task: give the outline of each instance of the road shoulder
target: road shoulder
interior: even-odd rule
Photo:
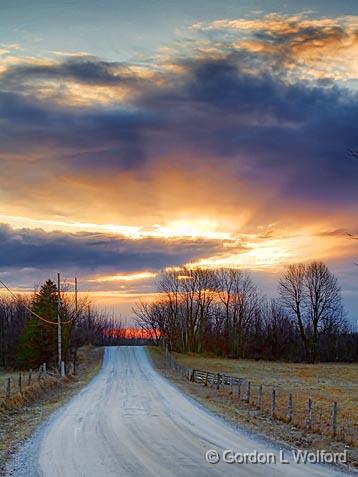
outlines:
[[[47,418],[60,408],[83,388],[98,372],[102,364],[103,352],[103,348],[85,347],[80,353],[81,358],[79,363],[77,376],[59,383],[54,387],[50,388],[46,394],[39,399],[22,406],[17,409],[7,410],[1,410],[0,415],[0,475],[4,475],[5,471],[6,465],[22,446],[34,446],[33,442],[29,437],[34,434]],[[34,455],[33,450],[26,455]]]

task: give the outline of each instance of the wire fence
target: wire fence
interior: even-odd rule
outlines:
[[[10,376],[6,376],[2,379],[0,379],[0,408],[6,408],[11,407],[14,402],[24,400],[30,397],[39,390],[53,385],[61,381],[66,375],[55,370],[48,370],[45,363],[36,370],[29,369],[27,372],[22,371],[17,374],[12,372]],[[72,364],[70,364],[67,369],[66,376],[70,376],[74,374],[74,369]]]
[[[164,354],[164,363],[165,367],[185,378],[189,382],[198,384],[211,389],[225,391],[232,396],[233,401],[237,400],[269,416],[275,420],[281,421],[306,430],[340,439],[351,444],[357,444],[357,434],[354,424],[347,422],[339,422],[339,407],[337,401],[332,402],[330,406],[315,402],[310,398],[304,401],[301,395],[294,395],[288,391],[253,382],[246,378],[187,367],[181,364],[169,353]]]

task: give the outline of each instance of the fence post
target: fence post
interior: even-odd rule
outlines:
[[[233,381],[234,379],[231,375],[230,380],[230,393],[232,396],[233,392]]]
[[[60,370],[61,377],[65,377],[65,365],[64,361],[61,361]]]
[[[22,394],[22,374],[20,371],[19,375],[18,382],[19,393]]]
[[[272,389],[272,394],[271,411],[271,416],[274,417],[275,417],[276,407],[276,390],[274,389]]]
[[[308,399],[307,408],[307,415],[306,424],[308,429],[310,430],[312,427],[312,402],[311,398]]]
[[[242,398],[241,397],[241,380],[239,380],[238,383],[238,399]]]
[[[261,383],[258,388],[257,402],[256,403],[258,409],[261,409],[262,397],[262,393],[263,387]]]
[[[320,432],[322,431],[322,408],[318,408],[318,413],[317,426]]]
[[[218,391],[220,388],[220,375],[221,374],[217,373],[217,385],[216,387]]]
[[[7,378],[6,385],[6,397],[8,400],[11,396],[11,378],[9,378],[11,377]]]
[[[32,370],[30,367],[28,377],[28,386],[31,386],[32,380]]]
[[[206,372],[205,377],[204,386],[207,387],[208,383],[208,372]]]
[[[333,436],[335,436],[337,431],[337,402],[334,402],[332,406],[332,420],[331,418],[332,432]]]
[[[252,382],[248,381],[247,386],[247,392],[246,399],[246,403],[250,403],[251,393],[251,383]]]
[[[293,398],[291,392],[288,397],[288,401],[287,416],[287,420],[288,422],[292,422],[293,412]]]

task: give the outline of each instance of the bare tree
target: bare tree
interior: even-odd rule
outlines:
[[[165,333],[170,351],[175,347],[175,342],[179,340],[181,344],[181,349],[185,350],[185,337],[184,330],[181,324],[179,316],[180,310],[180,270],[168,270],[163,272],[157,286],[157,290],[160,295],[163,307],[165,302],[165,307],[167,312],[165,318]]]
[[[324,263],[314,261],[306,266],[302,264],[293,265],[289,266],[287,271],[281,279],[279,283],[279,290],[281,301],[284,306],[296,320],[305,351],[306,358],[307,362],[312,363],[316,361],[317,355],[317,346],[319,336],[339,325],[343,321],[343,309],[341,297],[341,292],[336,278],[328,269]]]
[[[326,360],[338,359],[354,360],[357,354],[356,339],[344,324],[340,293],[336,279],[322,262],[313,262],[307,266],[300,264],[290,266],[279,282],[280,300],[268,300],[262,296],[248,273],[238,269],[223,268],[215,270],[183,268],[163,272],[158,283],[158,297],[151,303],[139,302],[133,309],[140,327],[153,337],[156,343],[165,342],[171,350],[182,352],[200,352],[207,351],[238,358],[247,357],[277,359],[305,359],[311,363],[318,358]],[[348,349],[343,350],[346,342]]]
[[[140,328],[145,331],[146,335],[151,337],[155,344],[159,344],[160,339],[165,332],[164,319],[163,315],[160,310],[160,305],[157,303],[148,303],[141,301],[135,305],[132,310],[136,317],[136,321]]]
[[[307,310],[310,327],[309,349],[310,351],[309,362],[315,363],[317,356],[317,344],[319,335],[341,324],[343,316],[343,309],[341,295],[341,290],[338,284],[337,278],[332,274],[324,263],[314,261],[307,266],[304,279],[307,298]]]
[[[233,323],[234,335],[234,356],[244,358],[245,354],[247,340],[247,336],[251,324],[256,317],[259,310],[259,293],[257,287],[247,273],[243,273],[240,281],[236,282],[234,289],[234,319]]]
[[[0,296],[0,367],[14,366],[16,359],[16,353],[19,339],[24,328],[31,315],[28,310],[30,305],[30,299],[24,295],[18,295],[14,297],[8,297]]]
[[[296,319],[298,327],[304,348],[307,362],[309,360],[309,349],[308,340],[306,334],[305,320],[304,316],[305,298],[305,277],[306,267],[302,264],[289,265],[286,272],[280,280],[279,283],[279,292],[282,304],[292,316]]]
[[[186,349],[193,352],[197,351],[201,351],[201,343],[208,318],[210,306],[214,298],[215,292],[215,283],[213,271],[197,268],[191,268],[183,267],[180,271],[179,280],[180,278],[180,300],[182,317],[184,324],[186,343]]]
[[[218,299],[222,306],[223,311],[224,327],[228,352],[232,357],[244,357],[246,344],[246,337],[251,323],[257,314],[258,309],[259,295],[257,288],[248,274],[240,269],[234,268],[222,268],[216,271],[216,287]]]
[[[234,306],[235,300],[235,291],[238,287],[237,284],[241,281],[242,275],[242,270],[231,268],[221,268],[216,271],[216,286],[218,297],[223,309],[223,313],[221,315],[224,321],[224,331],[229,353],[230,343],[232,340],[231,334],[232,324],[234,320],[233,316],[235,308]]]
[[[194,271],[197,275],[197,281],[198,285],[197,294],[198,312],[199,316],[198,320],[197,341],[196,347],[198,352],[202,351],[204,335],[211,315],[211,306],[216,296],[216,286],[215,275],[212,270],[202,269],[199,268]]]

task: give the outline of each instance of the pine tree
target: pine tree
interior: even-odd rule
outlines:
[[[49,366],[56,364],[57,354],[57,325],[58,294],[56,284],[48,279],[42,286],[39,292],[35,294],[32,303],[32,311],[42,317],[55,324],[47,323],[33,315],[26,325],[20,338],[17,354],[17,359],[19,366],[37,368],[40,364],[45,363]],[[68,326],[62,326],[63,334],[63,352],[66,352],[68,344]],[[64,321],[64,313],[61,309],[61,320]]]

